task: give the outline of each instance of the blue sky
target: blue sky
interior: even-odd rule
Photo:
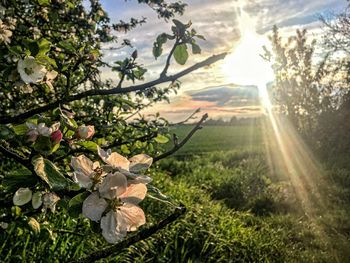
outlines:
[[[311,37],[318,38],[320,31],[319,15],[329,15],[343,11],[348,3],[344,0],[240,0],[188,0],[183,2],[188,4],[184,16],[176,18],[184,22],[191,20],[195,29],[206,37],[207,41],[199,41],[203,54],[189,57],[186,67],[213,54],[224,52],[233,52],[238,44],[242,35],[242,25],[239,24],[240,7],[254,22],[256,33],[263,38],[267,38],[274,23],[280,28],[283,35],[287,36],[292,34],[298,28],[308,28]],[[137,1],[107,0],[101,0],[112,21],[127,20],[131,17],[139,18],[146,17],[147,23],[127,34],[118,35],[119,39],[128,38],[139,52],[139,61],[149,68],[145,79],[149,80],[157,78],[162,68],[167,52],[172,46],[166,45],[164,55],[157,60],[152,57],[152,46],[157,34],[170,31],[171,21],[167,23],[163,20],[158,19],[154,11],[144,4],[137,4]],[[191,96],[191,91],[195,90],[199,91],[211,87],[232,86],[232,81],[220,69],[220,63],[213,67],[197,71],[182,79],[182,89],[178,96],[172,98],[172,105],[161,104],[147,112],[159,111],[172,120],[179,120],[195,108],[201,105],[203,110],[209,112],[212,117],[226,117],[232,115],[237,115],[242,117],[251,115],[245,111],[241,114],[234,110],[234,105],[225,109],[212,102],[194,100]],[[105,60],[111,63],[131,53],[133,49],[125,49],[117,51],[105,51]],[[170,72],[175,72],[183,68],[173,63]],[[110,72],[105,72],[105,77],[115,79],[114,75]],[[257,116],[256,105],[245,105],[253,107],[253,116]]]

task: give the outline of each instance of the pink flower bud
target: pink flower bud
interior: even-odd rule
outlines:
[[[80,125],[77,131],[77,137],[81,139],[90,139],[94,134],[95,133],[94,126],[89,125],[89,126],[82,125],[81,127]]]
[[[50,137],[52,142],[55,144],[57,144],[61,141],[63,136],[61,131],[59,130],[57,130],[53,132]]]

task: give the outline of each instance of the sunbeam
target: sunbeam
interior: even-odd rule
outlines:
[[[255,21],[245,12],[240,2],[238,9],[241,35],[241,39],[238,45],[234,48],[232,53],[226,60],[222,69],[230,82],[246,85],[252,84],[258,87],[262,110],[266,117],[263,124],[263,134],[265,143],[266,157],[271,172],[281,180],[287,180],[293,194],[297,201],[296,209],[314,225],[315,234],[321,239],[328,243],[328,238],[320,221],[322,214],[330,204],[327,204],[327,200],[322,192],[322,181],[323,179],[321,166],[314,157],[313,154],[293,126],[286,118],[282,118],[270,98],[267,83],[271,82],[274,78],[272,69],[268,62],[264,61],[260,55],[263,46],[268,46],[266,37],[260,35],[255,32]]]

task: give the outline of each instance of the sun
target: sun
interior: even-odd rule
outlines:
[[[241,34],[241,38],[238,44],[232,48],[231,54],[226,57],[222,65],[222,71],[226,78],[227,82],[242,85],[254,85],[258,86],[262,104],[267,108],[271,107],[271,103],[268,97],[268,93],[266,89],[266,84],[274,79],[274,75],[270,63],[262,58],[260,54],[263,54],[263,46],[269,47],[270,44],[266,36],[258,34],[255,29],[256,21],[245,12],[240,6],[237,13],[240,14],[238,21]]]
[[[273,79],[274,76],[270,64],[261,57],[263,50],[263,46],[267,44],[263,37],[255,34],[251,32],[245,32],[237,47],[233,51],[224,61],[222,69],[228,81],[239,84],[244,85],[259,85],[263,83],[265,84]]]

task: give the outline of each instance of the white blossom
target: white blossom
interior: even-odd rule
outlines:
[[[6,44],[8,44],[12,41],[10,39],[12,35],[12,31],[10,31],[8,26],[4,24],[2,20],[0,18],[0,43],[3,42]]]
[[[136,182],[141,183],[148,183],[153,180],[149,177],[144,175],[138,174],[140,172],[149,168],[153,161],[152,157],[145,154],[139,154],[132,157],[128,159],[118,153],[114,152],[110,150],[105,151],[98,146],[98,153],[101,159],[107,164],[118,170],[125,175]]]
[[[37,192],[35,192],[32,196],[32,206],[34,209],[38,209],[42,204],[43,203],[42,199],[43,193],[39,191]]]
[[[146,222],[144,212],[137,204],[145,198],[147,191],[146,185],[141,183],[132,184],[128,184],[126,176],[119,172],[107,175],[102,182],[97,191],[92,193],[83,203],[83,215],[88,218],[94,221],[101,221],[100,225],[102,230],[102,234],[108,243],[115,243],[123,239],[128,231],[134,231]],[[107,206],[106,199],[112,208],[101,219],[101,217]]]
[[[14,205],[19,206],[21,206],[31,201],[32,197],[32,191],[28,188],[19,188],[15,193],[13,197],[13,201]]]
[[[33,123],[27,122],[26,125],[29,129],[28,133],[27,131],[28,141],[35,142],[38,136],[40,135],[48,137],[54,132],[58,130],[60,126],[60,124],[59,122],[55,123],[49,127],[47,127],[45,123],[40,123],[37,125]]]
[[[102,178],[104,175],[104,173],[102,169],[98,169],[101,167],[100,166],[99,162],[93,162],[88,158],[84,155],[81,155],[77,157],[72,157],[71,162],[71,166],[72,166],[74,170],[73,175],[73,180],[81,186],[81,187],[89,189],[93,186],[94,183],[98,183]]]
[[[47,72],[46,68],[42,65],[36,62],[35,58],[31,56],[28,56],[23,59],[18,60],[17,69],[19,73],[21,78],[26,84],[31,83],[37,83],[43,80],[43,79]]]

